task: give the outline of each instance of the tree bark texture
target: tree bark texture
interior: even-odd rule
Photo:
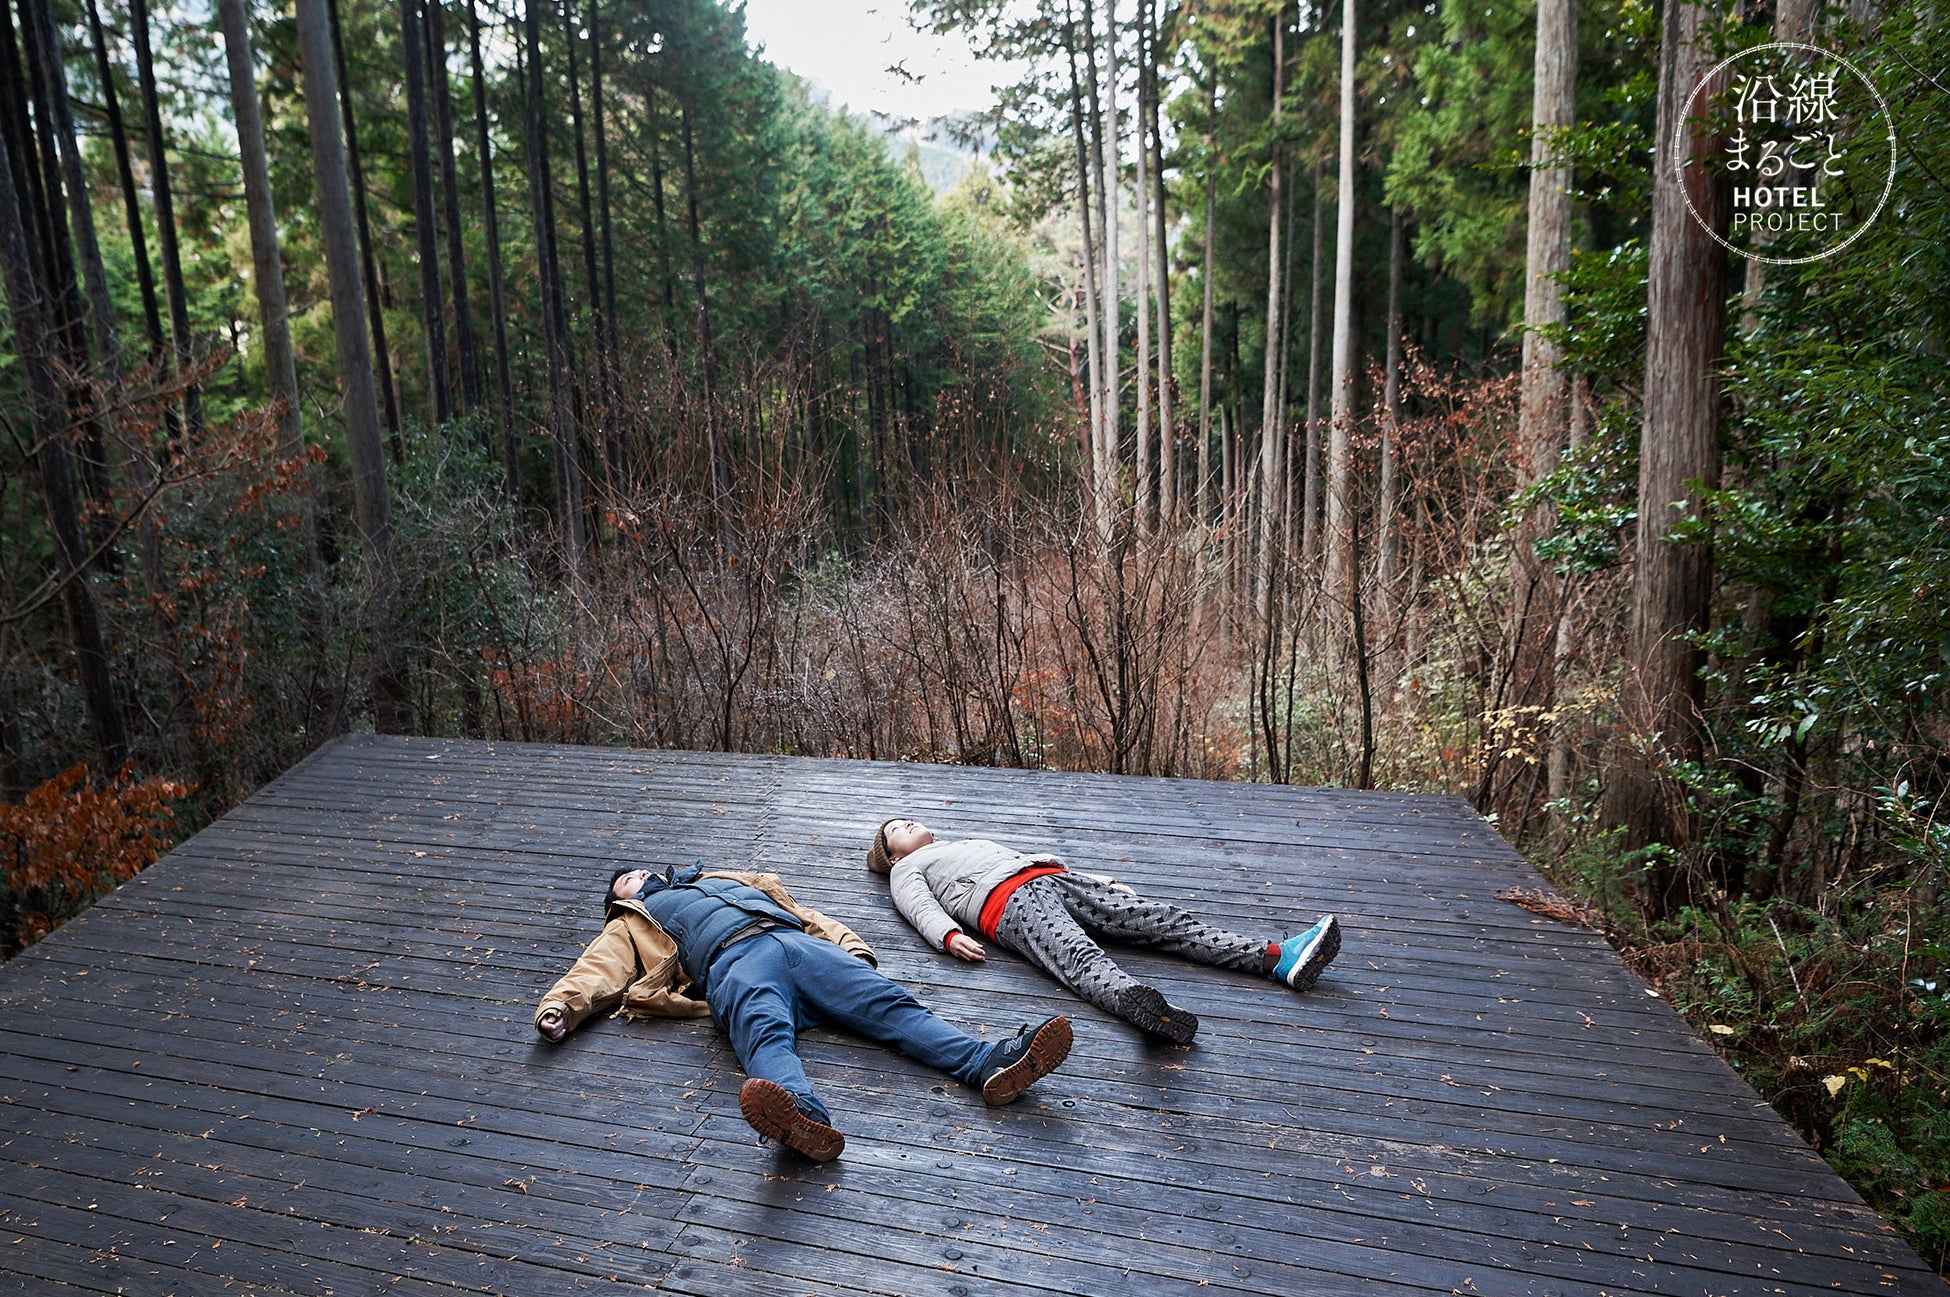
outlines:
[[[1565,431],[1569,374],[1560,369],[1561,349],[1545,332],[1562,324],[1565,316],[1562,274],[1570,267],[1572,168],[1552,162],[1557,133],[1574,121],[1577,56],[1575,0],[1540,0],[1537,14],[1533,90],[1533,109],[1526,268],[1526,293],[1515,476],[1519,489],[1530,487],[1556,468]],[[1554,693],[1555,582],[1536,554],[1536,541],[1551,525],[1546,512],[1533,509],[1522,521],[1512,544],[1507,677],[1500,683],[1496,705],[1531,730],[1530,719],[1549,709]],[[1501,763],[1493,754],[1486,762],[1478,801],[1484,811],[1504,803],[1495,786]],[[1512,816],[1521,833],[1522,806]],[[1525,779],[1526,767],[1517,766],[1519,780]]]
[[[104,772],[118,770],[127,754],[127,744],[98,613],[84,574],[89,549],[82,528],[71,441],[66,420],[67,396],[50,357],[48,329],[42,306],[48,297],[36,274],[27,211],[16,180],[15,160],[6,133],[0,133],[0,262],[15,346],[27,380],[29,407],[43,492],[63,568],[58,577],[76,654],[82,691]]]
[[[591,193],[576,50],[577,36],[570,0],[563,0],[562,10],[567,64],[569,101],[577,181],[578,223],[585,275],[584,296],[591,323],[596,360],[598,399],[584,404],[585,413],[594,405],[596,412],[596,433],[601,439],[605,465],[612,483],[619,479],[621,445],[611,424],[607,407],[611,397],[610,343],[602,303],[596,243],[596,228]]]
[[[1811,44],[1819,29],[1825,6],[1820,0],[1775,0],[1773,34],[1776,41]],[[1760,305],[1766,282],[1768,263],[1757,258],[1745,258],[1744,283],[1741,304],[1740,332],[1743,336],[1752,334],[1758,327]],[[1755,233],[1755,243],[1761,247],[1772,240],[1765,230]],[[1797,51],[1789,55],[1797,63],[1805,61],[1806,53]]]
[[[1279,508],[1282,530],[1280,554],[1283,566],[1297,551],[1299,539],[1297,532],[1298,511],[1296,495],[1295,458],[1304,462],[1304,444],[1297,455],[1289,413],[1294,298],[1293,291],[1293,267],[1297,241],[1295,230],[1299,205],[1294,175],[1290,164],[1284,182],[1286,197],[1280,273],[1282,310],[1281,337],[1278,365],[1277,406],[1280,413],[1281,449],[1280,501]]]
[[[461,374],[459,410],[464,413],[478,407],[483,399],[483,385],[478,344],[472,318],[466,269],[461,208],[457,169],[444,5],[446,0],[426,0],[426,49],[442,198],[445,217],[449,285],[454,312],[455,346]]]
[[[1324,163],[1317,159],[1314,168],[1311,231],[1310,301],[1307,384],[1302,503],[1301,553],[1304,564],[1312,565],[1320,556],[1322,425],[1320,417],[1320,394],[1324,331],[1325,240]]]
[[[1101,152],[1102,182],[1098,197],[1102,207],[1104,236],[1100,320],[1103,332],[1103,375],[1105,387],[1097,451],[1095,492],[1100,543],[1110,544],[1119,500],[1120,416],[1121,370],[1118,225],[1118,207],[1121,195],[1118,120],[1115,0],[1105,0],[1104,68],[1101,125]]]
[[[1330,418],[1324,528],[1327,553],[1324,587],[1331,600],[1359,598],[1358,575],[1352,565],[1352,438],[1355,415],[1356,358],[1353,325],[1354,295],[1354,228],[1358,194],[1355,186],[1357,14],[1354,0],[1343,0],[1337,233]]]
[[[1548,764],[1547,792],[1551,801],[1557,802],[1569,797],[1572,791],[1574,762],[1572,722],[1563,708],[1556,708]],[[1557,625],[1554,638],[1552,671],[1553,681],[1563,681],[1577,650],[1578,636],[1574,602],[1568,578],[1560,582]],[[1581,375],[1573,375],[1568,404],[1568,449],[1574,455],[1583,449],[1588,437],[1590,399],[1587,379]]]
[[[97,322],[110,323],[77,279],[77,262],[86,265],[92,252],[104,297],[106,291],[80,169],[80,160],[52,15],[43,0],[24,0],[20,7],[25,60],[25,84],[14,88],[33,103],[34,143],[26,143],[26,131],[20,131],[21,157],[40,164],[33,170],[36,184],[27,191],[30,246],[39,245],[41,260],[36,272],[46,298],[43,319],[51,356],[75,375],[87,376],[109,344]],[[83,494],[97,509],[108,510],[113,504],[102,412],[94,389],[85,383],[68,386],[69,417],[79,425],[75,449]],[[6,34],[7,75],[19,79],[21,72],[8,23]],[[98,539],[107,535],[107,514],[96,514],[87,530]],[[15,128],[29,121],[23,111]]]
[[[50,363],[80,370],[87,366],[87,348],[74,273],[74,257],[68,227],[61,218],[64,201],[58,146],[54,140],[47,105],[49,89],[31,4],[22,9],[23,27],[17,47],[10,10],[0,22],[0,83],[5,87],[4,113],[29,252],[37,285],[43,295],[41,322]]]
[[[1687,160],[1714,147],[1704,114],[1705,92],[1695,101],[1693,117],[1681,121],[1686,100],[1713,60],[1702,9],[1687,0],[1666,0],[1661,52],[1648,290],[1647,343],[1632,614],[1622,704],[1624,725],[1643,742],[1621,745],[1607,781],[1605,820],[1624,829],[1627,850],[1657,841],[1682,846],[1688,832],[1679,797],[1660,777],[1660,764],[1700,754],[1700,650],[1689,637],[1708,628],[1713,553],[1708,541],[1672,539],[1676,527],[1702,516],[1702,492],[1717,487],[1719,472],[1719,365],[1726,325],[1727,253],[1692,213],[1723,234],[1730,214],[1730,188]],[[1655,870],[1639,900],[1656,914],[1681,900],[1673,892],[1674,877]]]
[[[579,583],[587,576],[587,549],[578,426],[573,395],[574,381],[557,246],[552,188],[544,125],[545,111],[538,6],[547,0],[527,0],[524,21],[527,54],[524,109],[532,220],[535,236],[550,395],[551,422],[558,507],[564,542],[564,562],[572,578]]]
[[[1091,96],[1086,96],[1078,69],[1078,48],[1077,25],[1066,3],[1066,50],[1070,84],[1071,122],[1077,172],[1077,199],[1083,246],[1083,268],[1082,273],[1086,338],[1088,423],[1082,459],[1087,507],[1094,512],[1097,486],[1096,455],[1102,412],[1103,381],[1096,242],[1092,214],[1094,162],[1084,136],[1088,97],[1094,97],[1094,81]]]
[[[680,98],[680,118],[684,147],[685,181],[697,324],[702,360],[709,450],[713,481],[720,509],[729,509],[732,487],[732,452],[718,405],[716,344],[709,308],[709,287],[702,236],[691,106],[687,98]],[[874,368],[870,349],[868,372],[871,385]]]
[[[615,418],[614,407],[621,397],[621,345],[616,333],[619,327],[610,185],[610,163],[606,137],[603,74],[603,44],[600,0],[590,0],[589,8],[591,87],[591,102],[596,159],[598,218],[601,230],[602,286],[601,318],[608,346],[605,352],[607,390],[605,399],[611,421]]]
[[[161,317],[138,192],[110,56],[96,0],[87,0],[87,11],[108,128],[124,202],[124,211],[144,317],[145,332],[149,345],[148,358],[152,364],[161,362],[165,344]],[[174,433],[174,410],[167,415]]]
[[[26,251],[37,291],[46,292],[43,282],[56,272],[45,260],[53,233],[48,227],[48,198],[39,147],[31,130],[34,120],[27,70],[15,40],[11,9],[0,10],[0,132],[7,140],[9,163],[7,178],[16,193]],[[57,325],[42,316],[41,327],[50,335]],[[43,301],[43,312],[50,305]]]
[[[497,421],[506,490],[511,500],[520,499],[519,465],[514,420],[514,399],[497,202],[494,179],[494,161],[486,96],[486,79],[481,44],[481,26],[475,0],[468,0],[470,51],[479,163],[481,172],[482,197],[491,311],[495,338],[495,362],[498,400]]]
[[[231,102],[238,136],[253,259],[253,286],[257,299],[267,375],[273,399],[278,403],[279,454],[289,460],[305,451],[295,361],[290,332],[274,200],[256,91],[256,75],[245,0],[217,0],[218,19],[225,38]]]
[[[1210,453],[1214,302],[1216,191],[1216,155],[1217,74],[1211,73],[1208,87],[1205,168],[1205,222],[1202,279],[1201,342],[1196,497],[1196,513],[1201,524],[1210,517]]]
[[[1151,33],[1151,52],[1145,63],[1145,74],[1149,82],[1148,117],[1150,140],[1150,173],[1153,189],[1153,237],[1158,388],[1157,403],[1159,459],[1159,513],[1161,526],[1169,526],[1180,510],[1177,455],[1173,410],[1172,325],[1170,310],[1170,288],[1167,198],[1160,119],[1159,50],[1164,38],[1161,18],[1160,29]]]
[[[1136,352],[1135,359],[1136,396],[1134,474],[1134,526],[1141,533],[1151,526],[1153,437],[1152,410],[1150,279],[1150,182],[1147,137],[1148,79],[1144,71],[1148,60],[1148,0],[1139,0],[1133,28],[1136,39],[1137,103],[1133,119],[1135,167],[1134,183]]]
[[[1398,462],[1400,434],[1399,421],[1403,356],[1403,332],[1400,299],[1405,257],[1405,223],[1400,207],[1391,209],[1390,250],[1385,352],[1385,365],[1376,531],[1378,580],[1383,587],[1391,587],[1399,568],[1400,546],[1396,522],[1400,479]]]
[[[674,368],[677,357],[676,329],[675,278],[670,255],[666,201],[666,185],[661,153],[661,133],[656,82],[652,78],[646,82],[645,92],[651,151],[651,188],[655,217],[662,305],[662,321],[667,354]]]
[[[1551,161],[1557,132],[1573,124],[1577,67],[1576,0],[1539,0],[1536,30],[1526,267],[1525,328],[1523,337],[1518,448],[1518,486],[1529,486],[1554,469],[1565,419],[1567,376],[1557,368],[1561,349],[1541,331],[1564,322],[1563,273],[1569,268],[1571,247],[1571,167]]]
[[[361,535],[369,590],[368,613],[372,644],[372,690],[376,729],[383,733],[405,732],[408,719],[408,698],[390,498],[369,341],[364,321],[360,261],[344,142],[340,132],[340,97],[326,0],[296,0],[296,22],[311,142],[320,233],[325,252],[357,524]]]
[[[424,28],[417,0],[400,0],[399,7],[407,104],[409,162],[413,188],[414,223],[419,266],[422,322],[427,354],[430,421],[436,429],[446,424],[453,414],[445,331],[445,311],[440,279],[438,230],[430,150],[425,57],[422,39]]]
[[[335,77],[340,97],[338,106],[344,132],[343,149],[356,218],[356,230],[362,274],[363,296],[371,338],[370,354],[376,373],[386,428],[391,435],[396,460],[401,455],[399,411],[390,349],[385,328],[381,290],[367,207],[366,186],[345,55],[338,0],[327,0]]]
[[[1283,435],[1279,393],[1279,358],[1282,353],[1285,310],[1282,295],[1284,196],[1283,192],[1284,152],[1280,138],[1283,114],[1285,47],[1284,3],[1274,17],[1272,48],[1273,67],[1271,121],[1273,144],[1269,175],[1268,256],[1259,477],[1260,492],[1257,558],[1254,589],[1256,613],[1262,624],[1270,625],[1278,540],[1282,531],[1278,507],[1281,495]]]
[[[141,304],[148,364],[159,372],[164,362],[166,343],[137,184],[120,107],[114,69],[96,0],[86,0],[90,34],[117,173]],[[145,512],[138,525],[138,543],[146,591],[153,594],[163,582],[158,530],[153,516]],[[123,445],[125,480],[146,491],[158,473],[154,445]],[[174,442],[182,426],[173,403],[163,410],[165,443]]]
[[[131,33],[136,55],[139,85],[148,142],[153,202],[176,365],[186,378],[183,399],[184,419],[193,436],[202,433],[201,401],[195,384],[186,380],[194,361],[186,290],[182,273],[167,160],[166,141],[158,99],[149,29],[147,0],[130,0]]]
[[[46,104],[51,119],[49,123],[59,148],[61,177],[66,196],[73,252],[81,270],[90,353],[110,381],[120,381],[121,367],[114,312],[93,218],[83,161],[75,130],[64,65],[53,14],[46,0],[22,0],[22,16],[37,47],[36,60],[42,67],[47,90]]]

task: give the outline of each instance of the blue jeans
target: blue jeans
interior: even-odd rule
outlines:
[[[969,1036],[934,1015],[909,992],[836,944],[794,930],[778,929],[733,943],[711,966],[706,999],[714,1017],[728,1036],[747,1075],[774,1081],[790,1093],[802,1111],[830,1125],[830,1114],[814,1094],[796,1050],[796,1032],[817,1022],[827,1022],[900,1049],[917,1060],[965,1083],[976,1084],[995,1044]]]

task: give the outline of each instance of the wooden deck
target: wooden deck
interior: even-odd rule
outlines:
[[[78,920],[0,970],[0,1292],[392,1294],[491,1291],[526,1297],[644,1287],[694,1294],[1305,1294],[1938,1293],[1938,1279],[1597,937],[1492,899],[1499,889],[1541,880],[1461,802],[1395,795],[878,764],[355,737],[331,744]],[[878,948],[884,968],[958,1023],[996,1033],[1057,1010],[1078,1024],[1068,1065],[1005,1110],[887,1050],[821,1030],[803,1040],[810,1072],[850,1139],[844,1159],[820,1168],[758,1143],[738,1115],[736,1060],[709,1022],[592,1023],[556,1050],[536,1043],[532,1005],[598,927],[598,892],[616,865],[704,860],[776,869],[800,898],[847,921]],[[949,833],[1046,845],[1250,933],[1284,934],[1331,909],[1345,924],[1345,953],[1311,995],[1142,953],[1126,959],[1203,1018],[1195,1048],[1153,1046],[1004,953],[971,967],[924,948],[860,862],[873,824],[899,810]]]

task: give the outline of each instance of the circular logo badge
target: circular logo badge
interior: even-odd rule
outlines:
[[[1682,179],[1680,189],[1694,220],[1719,243],[1740,256],[1777,265],[1803,264],[1837,254],[1859,238],[1882,212],[1894,182],[1897,142],[1888,103],[1862,70],[1841,55],[1799,42],[1773,42],[1752,47],[1717,64],[1696,83],[1675,128],[1670,155],[1682,176],[1692,166],[1731,186],[1730,218],[1724,232],[1703,217],[1692,186]]]

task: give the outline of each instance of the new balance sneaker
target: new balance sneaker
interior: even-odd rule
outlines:
[[[828,1162],[839,1156],[845,1145],[844,1135],[835,1128],[804,1113],[786,1089],[772,1081],[752,1076],[743,1083],[739,1097],[740,1109],[746,1121],[762,1136],[776,1140],[815,1162]]]
[[[1190,1012],[1171,1005],[1160,992],[1151,987],[1139,984],[1127,988],[1119,993],[1117,1003],[1118,1015],[1146,1032],[1163,1037],[1179,1045],[1190,1044],[1198,1029],[1198,1018]]]
[[[1329,914],[1304,932],[1288,938],[1280,943],[1280,958],[1268,975],[1274,980],[1284,982],[1297,991],[1308,990],[1341,949],[1341,938],[1337,920]]]
[[[1073,1044],[1072,1026],[1066,1017],[1057,1016],[1047,1020],[1032,1030],[1025,1025],[1014,1038],[997,1045],[983,1069],[981,1091],[986,1103],[996,1106],[1011,1103],[1035,1081],[1056,1069],[1066,1058]]]

